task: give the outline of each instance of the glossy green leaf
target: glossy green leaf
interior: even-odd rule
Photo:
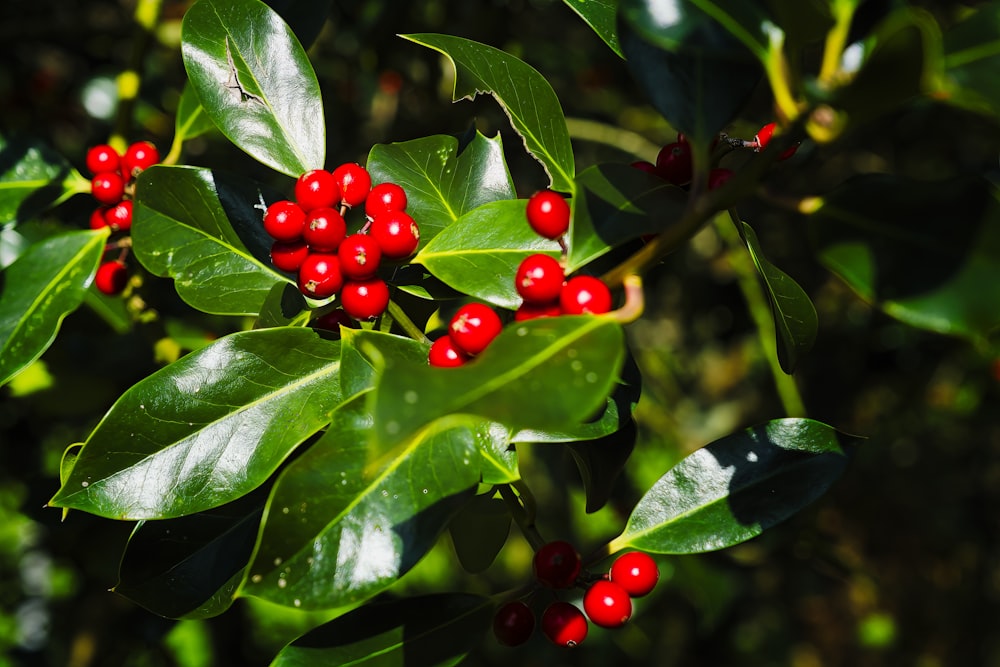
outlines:
[[[334,407],[340,403],[340,342],[326,340],[308,328],[266,329],[236,333],[222,338],[143,379],[121,396],[89,437],[70,475],[49,504],[78,509],[109,518],[168,518],[191,514],[225,504],[260,486],[298,445],[326,424]]]
[[[814,306],[806,293],[792,278],[769,262],[763,254],[756,233],[746,222],[736,221],[740,235],[761,278],[770,304],[777,334],[777,355],[782,370],[789,374],[793,372],[801,358],[811,349],[818,331],[818,317]]]
[[[570,443],[567,448],[577,465],[583,483],[586,501],[585,512],[590,513],[601,509],[609,500],[619,477],[629,459],[636,443],[637,429],[635,422],[631,419],[619,429],[607,435],[596,439]]]
[[[809,219],[809,230],[822,263],[852,287],[860,296],[904,323],[942,333],[984,340],[1000,327],[1000,206],[996,190],[979,179],[938,182],[910,181],[887,175],[857,176],[826,197],[818,212]]]
[[[30,245],[30,241],[17,231],[16,226],[14,222],[10,222],[0,225],[0,270],[4,269],[16,260],[19,255]]]
[[[629,518],[624,532],[608,545],[612,553],[627,547],[652,553],[677,554],[719,550],[750,539],[791,516],[821,496],[845,470],[849,460],[843,439],[832,427],[812,420],[790,418],[777,420],[722,438],[690,454],[659,479],[640,500]]]
[[[561,105],[551,86],[543,76],[529,65],[509,54],[487,45],[453,36],[423,33],[402,36],[407,39],[438,51],[448,57],[456,71],[453,100],[472,99],[479,93],[491,94],[505,110],[515,131],[523,138],[528,152],[541,163],[549,176],[552,189],[562,192],[572,192],[575,169],[572,146]]]
[[[260,313],[254,328],[264,328],[284,326],[305,326],[310,321],[311,311],[297,285],[290,283],[281,282],[275,283],[262,305]]]
[[[495,604],[491,599],[471,594],[441,593],[410,598],[385,600],[359,608],[321,626],[298,638],[281,650],[271,667],[313,667],[317,665],[344,665],[378,667],[400,666],[411,667],[449,667],[459,664],[471,650],[480,644],[491,622]]]
[[[65,316],[75,310],[82,303],[87,288],[92,280],[103,253],[109,231],[105,229],[96,231],[77,231],[61,233],[31,245],[0,274],[0,387],[7,382],[40,356],[51,345]]]
[[[0,134],[0,223],[22,222],[75,194],[90,191],[90,182],[77,172],[63,157],[41,142],[25,138],[7,138]]]
[[[324,27],[331,8],[332,0],[265,0],[266,4],[278,13],[285,21],[293,31],[304,48],[309,49]]]
[[[269,255],[273,241],[262,227],[262,208],[277,198],[270,193],[264,194],[255,183],[220,172],[201,168],[155,166],[145,171],[139,178],[132,230],[133,245],[136,256],[146,269],[157,276],[174,278],[177,291],[181,298],[196,309],[212,314],[257,315],[276,284],[294,282],[271,266]]]
[[[189,80],[183,88],[175,118],[175,141],[184,141],[201,135],[215,129],[215,125],[202,106]]]
[[[956,104],[995,117],[1000,114],[1000,3],[986,3],[944,33],[943,40],[945,79],[943,92],[938,96]]]
[[[368,329],[351,329],[342,331],[341,380],[343,397],[350,398],[375,387],[377,375],[377,367],[387,359],[412,363],[425,363],[427,358],[427,345],[409,338]]]
[[[530,254],[543,253],[558,258],[561,252],[557,242],[542,237],[532,230],[525,217],[525,200],[509,199],[486,204],[469,212],[436,236],[413,260],[426,268],[430,273],[453,289],[503,308],[516,309],[522,301],[515,288],[515,275],[520,262]]]
[[[60,461],[59,474],[60,484],[64,483],[69,476],[85,443],[74,443],[65,449]],[[62,511],[62,519],[65,520],[69,512],[68,508]]]
[[[512,522],[512,516],[505,502],[489,493],[475,497],[458,512],[449,524],[449,531],[456,554],[464,570],[473,574],[481,573],[490,567],[505,544],[509,535]]]
[[[459,140],[454,136],[437,135],[400,143],[378,144],[371,149],[366,165],[374,183],[393,182],[403,187],[407,194],[407,211],[419,225],[422,247],[455,221],[470,211],[489,202],[515,198],[514,187],[503,156],[503,148],[499,135],[494,139],[487,138],[477,132],[471,141],[459,151]]]
[[[580,16],[609,47],[619,56],[623,56],[618,40],[616,28],[616,21],[618,0],[563,0],[565,4]]]
[[[334,608],[362,601],[391,586],[432,547],[454,513],[470,498],[479,480],[474,425],[462,418],[441,419],[411,438],[396,440],[392,456],[375,457],[368,446],[373,420],[367,406],[367,392],[338,407],[327,433],[282,472],[269,499],[256,550],[241,592],[292,607],[307,609]]]
[[[182,55],[189,79],[206,114],[230,141],[263,164],[295,178],[305,171],[324,167],[326,136],[322,99],[315,73],[304,50],[289,27],[276,12],[258,0],[198,0],[185,14],[182,25]]]
[[[489,422],[484,420],[476,432],[476,443],[479,451],[482,483],[491,485],[512,483],[520,479],[519,460],[513,442],[511,429],[497,422]]]

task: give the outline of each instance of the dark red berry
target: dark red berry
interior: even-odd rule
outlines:
[[[154,145],[149,142],[143,141],[131,144],[126,151],[121,160],[122,174],[126,179],[130,179],[136,176],[142,171],[160,162],[160,156],[158,151]]]
[[[564,589],[573,586],[581,570],[582,565],[580,556],[572,544],[562,540],[546,543],[535,554],[533,561],[533,568],[535,576],[539,582],[550,588],[557,589]]]
[[[535,254],[527,257],[520,263],[515,276],[515,287],[518,293],[526,303],[543,304],[550,303],[558,300],[565,278],[563,270],[558,260],[549,255],[543,254]]]
[[[570,221],[570,208],[565,198],[560,194],[550,190],[544,190],[536,193],[529,198],[526,208],[526,214],[529,224],[536,233],[546,238],[556,239],[565,234],[569,227]]]
[[[332,174],[340,190],[343,204],[353,208],[365,201],[371,189],[371,178],[366,169],[357,163],[346,163],[337,167]]]
[[[309,249],[306,243],[302,239],[293,241],[287,242],[276,241],[271,248],[270,254],[273,265],[281,271],[292,272],[298,271],[304,261],[309,254]]]
[[[114,231],[127,231],[131,229],[133,210],[133,202],[130,200],[123,200],[115,205],[107,209],[104,213],[106,224]]]
[[[109,145],[103,144],[91,147],[88,151],[86,157],[86,165],[91,174],[95,175],[99,173],[120,171],[121,165],[121,158],[118,152]]]
[[[576,607],[568,602],[556,601],[549,605],[542,614],[541,623],[541,630],[549,640],[559,646],[572,647],[576,646],[583,642],[588,633],[588,623],[583,613]]]
[[[515,311],[514,318],[515,321],[524,321],[544,317],[552,317],[561,315],[562,311],[559,302],[557,301],[547,304],[534,304],[525,302]]]
[[[385,282],[378,278],[372,278],[362,281],[347,281],[342,287],[339,298],[344,311],[353,318],[359,320],[370,320],[383,314],[388,306],[390,296],[388,287]]]
[[[346,235],[347,226],[344,219],[338,211],[332,208],[317,208],[307,212],[302,236],[312,251],[323,252],[336,252]]]
[[[376,185],[372,188],[365,202],[365,212],[367,217],[374,218],[385,211],[405,211],[407,204],[406,194],[402,187],[394,183],[388,182]]]
[[[599,314],[606,313],[611,310],[612,302],[610,291],[606,284],[598,278],[592,276],[580,275],[568,280],[561,291],[559,299],[562,313],[571,315],[586,314]]]
[[[267,207],[263,222],[265,230],[271,237],[278,241],[289,242],[297,240],[302,237],[305,225],[306,215],[302,208],[294,202],[286,200],[280,200]]]
[[[641,171],[657,176],[659,176],[656,166],[652,163],[644,161],[636,161],[632,162],[630,166]]]
[[[456,346],[449,335],[445,335],[434,341],[430,348],[428,355],[428,361],[431,366],[440,367],[456,367],[461,366],[467,362],[470,358],[466,353]]]
[[[626,590],[616,583],[602,579],[593,583],[587,590],[583,599],[584,611],[591,621],[597,625],[607,628],[620,627],[630,619],[632,612],[632,602]]]
[[[724,168],[717,168],[710,171],[708,179],[708,186],[709,190],[713,190],[719,188],[732,178],[734,174],[733,170]]]
[[[97,201],[108,206],[114,205],[121,201],[124,193],[124,181],[121,175],[115,172],[102,172],[95,175],[91,181],[91,188],[92,194]]]
[[[98,290],[107,295],[111,296],[120,294],[126,287],[128,280],[127,268],[124,262],[117,260],[112,260],[104,263],[100,265],[96,273],[94,283]]]
[[[108,223],[105,217],[105,213],[110,209],[106,206],[100,206],[93,211],[89,220],[89,225],[91,229],[100,229],[106,227]]]
[[[333,331],[339,331],[340,327],[355,328],[355,323],[343,309],[338,308],[330,311],[316,318],[311,322],[311,326]]]
[[[382,253],[380,246],[371,236],[359,233],[349,236],[340,244],[337,253],[341,263],[341,270],[345,277],[354,280],[363,280],[374,276],[380,264]]]
[[[332,173],[318,169],[305,172],[298,179],[294,188],[295,199],[301,208],[307,212],[321,208],[331,208],[339,205],[341,198],[340,189]]]
[[[419,243],[419,230],[413,218],[402,211],[386,211],[374,217],[369,232],[379,245],[384,256],[394,259],[401,259],[412,255]]]
[[[657,565],[654,559],[646,553],[636,551],[626,553],[618,557],[612,565],[609,574],[609,580],[621,586],[631,597],[643,597],[653,590],[658,581],[659,573]]]
[[[662,178],[675,185],[683,185],[690,182],[693,171],[692,158],[690,144],[685,141],[680,141],[665,145],[660,151],[657,157],[656,164],[657,171]]]
[[[498,315],[490,307],[480,303],[470,303],[461,307],[452,318],[449,325],[449,334],[456,346],[470,356],[475,356],[484,350],[502,330],[502,323]]]
[[[341,272],[337,255],[330,253],[310,253],[299,268],[298,284],[301,292],[310,298],[323,299],[333,296],[343,287],[343,277]]]
[[[523,602],[516,600],[507,602],[498,608],[493,619],[493,632],[498,641],[503,645],[512,647],[524,644],[531,636],[535,627],[535,617],[530,607]]]

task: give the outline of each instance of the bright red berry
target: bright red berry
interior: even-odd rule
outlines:
[[[95,175],[91,181],[91,188],[92,194],[97,201],[103,204],[111,206],[116,204],[121,201],[124,193],[124,181],[121,175],[115,172],[102,172]]]
[[[380,264],[382,251],[379,245],[371,236],[359,233],[348,236],[340,245],[337,252],[341,264],[341,269],[345,277],[354,280],[363,280],[374,276]]]
[[[109,145],[103,144],[91,147],[88,151],[86,157],[86,165],[91,174],[95,175],[99,173],[120,171],[121,165],[121,158],[118,152]]]
[[[570,206],[564,197],[558,193],[550,190],[544,190],[536,193],[529,198],[526,208],[526,215],[529,223],[533,230],[541,236],[551,239],[556,239],[565,234],[569,227],[570,221]]]
[[[461,307],[452,318],[449,325],[449,334],[456,346],[470,356],[475,356],[484,350],[502,330],[502,323],[498,315],[490,307],[480,303],[470,303]]]
[[[402,187],[394,183],[388,182],[375,185],[371,190],[365,202],[365,212],[367,217],[374,218],[385,211],[405,211],[407,204],[406,194]]]
[[[725,168],[717,168],[711,170],[708,177],[708,186],[709,190],[713,190],[719,188],[732,178],[734,174],[733,170]]]
[[[528,256],[520,263],[515,276],[515,287],[518,293],[526,303],[543,304],[550,303],[558,300],[565,278],[563,270],[558,260],[549,255],[539,253]]]
[[[345,220],[338,211],[332,208],[317,208],[307,212],[302,236],[312,251],[325,252],[336,252],[342,242],[345,238],[347,229]]]
[[[339,205],[341,197],[340,189],[332,173],[320,169],[304,172],[298,179],[294,188],[295,199],[301,208],[307,212],[321,208],[330,208]]]
[[[544,317],[553,317],[561,315],[562,311],[559,302],[555,301],[556,302],[544,304],[522,303],[515,312],[514,317],[514,321],[524,321]]]
[[[542,614],[541,623],[541,629],[548,639],[559,646],[572,647],[576,646],[583,642],[588,633],[588,623],[583,613],[576,607],[568,602],[556,601],[549,605]]]
[[[328,253],[310,253],[299,268],[298,284],[301,292],[307,296],[317,299],[324,299],[332,296],[338,292],[343,285],[343,278],[336,254]]]
[[[530,607],[520,600],[513,600],[505,603],[498,608],[493,619],[493,632],[498,641],[503,645],[512,647],[521,645],[528,641],[535,628],[535,617]]]
[[[675,185],[683,185],[691,181],[693,170],[692,157],[689,143],[685,141],[679,141],[663,146],[657,156],[656,165],[657,171],[662,178]]]
[[[290,242],[301,238],[305,228],[306,215],[302,208],[294,202],[286,200],[282,200],[272,203],[266,210],[263,223],[266,232],[277,241]]]
[[[104,213],[106,224],[114,231],[127,231],[131,228],[133,211],[133,202],[130,200],[122,200],[115,205],[107,209]]]
[[[95,276],[94,283],[98,290],[107,295],[111,296],[119,294],[125,289],[128,281],[128,277],[127,268],[124,262],[117,260],[113,260],[101,264],[98,269]]]
[[[593,583],[587,590],[583,599],[584,611],[592,622],[602,627],[609,628],[620,627],[630,619],[632,612],[632,604],[629,595],[619,584],[602,579]]]
[[[428,355],[428,361],[431,366],[440,367],[456,367],[464,365],[470,358],[466,353],[456,346],[448,334],[439,338],[432,343]]]
[[[281,271],[292,272],[298,271],[309,254],[309,249],[307,245],[302,239],[286,242],[276,241],[272,246],[270,252],[272,264]]]
[[[569,279],[561,291],[559,299],[562,313],[571,315],[584,314],[599,314],[606,313],[611,310],[612,302],[610,290],[602,280],[592,276],[580,275]]]
[[[755,136],[756,150],[758,152],[765,149],[772,139],[776,129],[776,123],[771,122],[761,128]],[[791,157],[798,150],[798,143],[787,148],[778,156],[778,160],[782,161]]]
[[[390,296],[388,287],[385,282],[378,278],[372,278],[362,281],[348,281],[342,287],[339,298],[344,311],[353,318],[359,320],[370,320],[383,314],[388,306]]]
[[[379,245],[384,256],[394,259],[401,259],[412,255],[419,243],[419,229],[412,217],[402,211],[386,211],[374,217],[369,232]]]
[[[122,173],[127,180],[135,177],[141,172],[149,167],[159,163],[160,159],[159,153],[155,146],[149,142],[144,141],[131,144],[126,151],[121,160]]]
[[[346,163],[337,167],[332,174],[340,190],[343,203],[351,208],[365,201],[371,189],[371,178],[366,169],[357,163]]]
[[[100,206],[93,211],[90,217],[89,222],[90,228],[95,230],[106,227],[108,223],[105,217],[105,214],[110,208],[105,206]]]
[[[659,573],[657,565],[654,559],[644,552],[635,551],[625,553],[617,558],[612,565],[609,574],[610,581],[620,585],[631,597],[643,597],[653,590],[659,578]]]
[[[533,568],[535,576],[539,582],[550,588],[563,589],[573,586],[581,570],[582,565],[580,556],[572,544],[559,540],[546,543],[535,554],[533,560]]]

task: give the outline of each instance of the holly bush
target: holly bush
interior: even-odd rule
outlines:
[[[603,543],[573,545],[584,552],[576,586],[587,589],[623,551],[670,555],[717,551],[750,540],[814,502],[846,471],[860,437],[808,417],[792,375],[811,351],[820,323],[807,291],[772,262],[744,209],[807,231],[809,245],[800,247],[870,304],[909,326],[959,338],[990,355],[1000,320],[1000,236],[995,143],[912,161],[871,158],[843,179],[816,179],[808,193],[781,187],[789,169],[816,158],[836,165],[851,138],[887,132],[890,118],[930,119],[942,109],[979,129],[996,121],[1000,2],[952,11],[846,0],[798,3],[714,0],[565,2],[627,66],[652,106],[678,135],[653,161],[579,164],[558,95],[530,60],[457,35],[401,34],[398,49],[437,51],[453,70],[453,101],[490,96],[524,145],[511,146],[476,129],[375,144],[362,164],[373,184],[398,184],[420,233],[413,255],[382,261],[377,274],[391,294],[383,313],[360,321],[338,315],[341,297],[314,298],[292,271],[276,268],[263,214],[276,202],[292,199],[296,178],[352,160],[327,156],[328,135],[352,129],[325,125],[332,92],[321,88],[307,50],[327,12],[325,2],[265,3],[255,0],[196,0],[183,16],[180,55],[188,78],[177,108],[173,144],[158,163],[125,170],[129,224],[80,224],[59,214],[68,199],[92,192],[91,180],[40,141],[12,135],[2,139],[0,322],[0,383],[9,384],[54,346],[64,317],[86,306],[112,322],[155,317],[152,286],[169,280],[187,308],[243,323],[217,339],[192,341],[120,395],[83,443],[68,443],[48,506],[135,524],[121,559],[115,592],[162,617],[197,620],[225,614],[237,599],[252,597],[291,609],[336,612],[279,651],[271,664],[458,664],[483,641],[498,607],[516,599],[539,605],[576,600],[570,591],[545,592],[528,569],[512,590],[393,592],[397,582],[450,534],[454,568],[480,573],[522,537],[536,552],[561,533],[528,482],[539,450],[563,450],[578,467],[586,513],[605,507],[636,446],[635,412],[648,370],[630,352],[630,328],[642,323],[652,293],[642,280],[708,226],[743,252],[745,289],[785,412],[705,444],[661,472]],[[614,295],[609,312],[522,317],[517,268],[535,254],[556,258],[567,277],[597,277]],[[484,304],[501,317],[502,329],[484,350],[453,369],[427,363],[431,341],[454,331],[453,315],[468,303]],[[515,183],[507,159],[521,149],[544,169],[548,188],[570,204],[569,230],[553,239],[535,232],[526,212],[531,192]],[[230,143],[272,172],[278,180],[183,162],[187,143],[206,139]],[[918,128],[930,143],[962,146],[963,123]],[[108,257],[128,268],[129,281],[96,295]],[[752,98],[768,95],[772,118],[762,127],[742,115]],[[357,205],[340,207],[350,233],[366,233],[371,223]],[[129,143],[118,134],[108,142],[120,151]]]

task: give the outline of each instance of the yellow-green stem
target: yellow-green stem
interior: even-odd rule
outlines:
[[[421,329],[414,323],[400,306],[390,299],[388,306],[388,311],[395,322],[399,324],[406,334],[415,340],[425,343],[430,343],[430,341]]]
[[[825,42],[821,67],[818,78],[821,85],[830,86],[840,69],[843,52],[846,46],[854,11],[854,2],[848,0],[833,2],[831,9],[835,23],[828,33]]]
[[[566,124],[571,138],[599,143],[614,147],[643,160],[654,162],[659,151],[660,147],[647,139],[640,134],[604,123],[590,120],[574,118],[566,118]]]

